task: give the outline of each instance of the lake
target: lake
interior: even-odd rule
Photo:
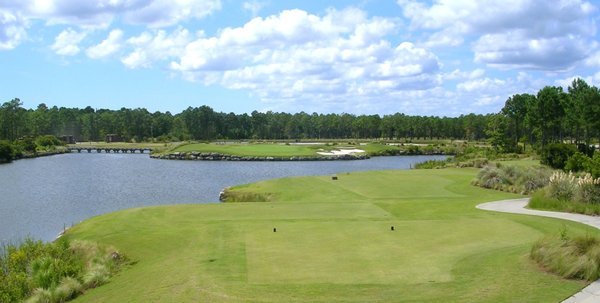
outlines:
[[[342,161],[271,162],[182,161],[150,159],[147,154],[72,153],[40,158],[19,160],[12,163],[0,165],[0,242],[17,242],[28,236],[46,241],[53,240],[62,229],[94,216],[123,209],[153,205],[218,202],[219,192],[225,187],[275,178],[294,176],[323,175],[366,170],[408,169],[416,163],[431,159],[445,159],[445,156],[410,156],[376,157],[366,160]]]

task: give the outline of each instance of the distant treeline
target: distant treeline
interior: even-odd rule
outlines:
[[[263,113],[254,110],[251,114],[241,114],[217,112],[208,106],[190,107],[178,114],[158,112],[151,113],[145,108],[110,110],[106,109],[51,107],[41,104],[35,109],[24,109],[19,99],[15,99],[3,104],[0,108],[0,139],[14,140],[26,136],[53,135],[58,136],[74,136],[77,141],[104,141],[106,134],[116,134],[125,140],[146,141],[152,138],[165,141],[176,140],[255,139],[341,139],[358,138],[375,139],[379,138],[436,139],[444,138],[478,140],[485,138],[485,127],[491,115],[479,115],[471,114],[458,117],[410,116],[404,114],[384,115],[319,114],[267,112]]]
[[[254,111],[250,114],[241,114],[217,112],[208,106],[190,107],[178,114],[167,112],[150,112],[144,108],[112,110],[107,109],[50,107],[42,103],[35,109],[24,109],[19,99],[14,99],[3,104],[0,108],[0,139],[13,140],[26,136],[36,137],[41,135],[72,136],[78,141],[103,141],[107,134],[115,134],[125,140],[146,141],[153,139],[167,141],[184,140],[249,139],[347,139],[354,138],[377,139],[458,139],[473,140],[490,139],[495,146],[507,150],[517,150],[518,142],[542,145],[553,141],[568,140],[591,143],[592,138],[600,138],[600,91],[577,78],[565,93],[561,87],[546,86],[535,95],[518,94],[509,98],[500,113],[483,115],[477,114],[462,115],[458,117],[411,116],[400,113],[389,115],[369,115],[301,113],[262,112]]]

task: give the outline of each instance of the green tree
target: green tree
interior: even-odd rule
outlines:
[[[512,132],[512,136],[515,146],[517,146],[522,136],[523,121],[524,121],[527,114],[527,104],[532,102],[535,97],[531,95],[527,94],[516,94],[509,98],[505,103],[505,105],[502,110],[503,114],[510,119],[510,124],[513,128]]]
[[[0,163],[12,161],[14,156],[14,150],[12,145],[9,141],[5,140],[0,140]]]

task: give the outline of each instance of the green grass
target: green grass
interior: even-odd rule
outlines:
[[[174,148],[183,142],[159,143],[143,142],[139,143],[119,142],[105,143],[107,142],[79,142],[75,144],[68,144],[67,147],[80,148],[128,148],[135,149],[144,148],[159,149]]]
[[[95,217],[72,228],[67,234],[67,238],[91,240],[115,246],[136,264],[122,271],[106,285],[90,291],[76,301],[83,302],[404,302],[559,302],[584,287],[584,282],[568,280],[542,271],[528,256],[532,245],[544,235],[555,234],[566,225],[572,234],[599,234],[594,228],[555,219],[488,212],[474,209],[481,202],[519,197],[511,194],[470,186],[477,169],[446,169],[372,172],[338,174],[338,181],[327,177],[285,178],[236,187],[231,191],[269,196],[274,202],[163,206],[127,210]]]
[[[211,152],[229,155],[241,156],[264,157],[310,157],[319,156],[318,151],[326,151],[338,149],[361,149],[367,151],[366,146],[374,150],[378,147],[369,147],[380,144],[371,144],[364,146],[340,145],[328,145],[324,144],[306,145],[301,145],[291,144],[287,145],[282,143],[233,143],[225,144],[203,143],[181,145],[170,152]]]

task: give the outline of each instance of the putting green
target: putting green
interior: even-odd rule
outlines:
[[[599,233],[594,229],[579,224],[553,219],[487,212],[475,209],[475,205],[483,202],[518,197],[511,194],[482,189],[469,185],[477,171],[470,169],[390,171],[338,174],[338,181],[327,177],[287,178],[240,186],[231,190],[270,194],[276,202],[234,203],[199,205],[180,205],[132,209],[92,218],[72,228],[65,236],[74,239],[88,239],[115,246],[135,262],[103,286],[92,290],[76,300],[82,302],[396,302],[558,302],[585,286],[583,282],[565,280],[542,271],[527,257],[532,243],[546,234],[555,234],[565,227],[572,233]]]

